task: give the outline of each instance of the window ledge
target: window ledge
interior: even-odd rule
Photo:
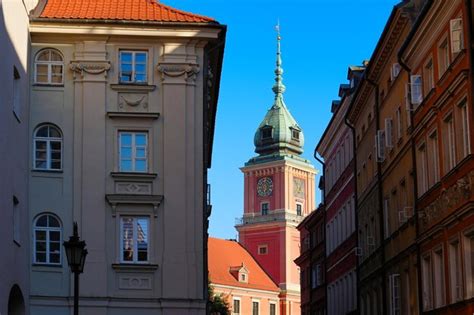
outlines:
[[[63,171],[61,170],[47,170],[35,169],[31,169],[31,173],[33,177],[43,177],[58,178],[62,178],[63,176]]]
[[[137,118],[154,119],[158,119],[160,115],[159,113],[147,112],[109,112],[108,111],[107,116],[112,119],[115,118]]]
[[[158,264],[150,264],[130,263],[116,263],[111,265],[114,270],[125,271],[154,271],[159,268]]]
[[[147,173],[129,172],[111,172],[110,174],[113,178],[124,179],[136,179],[140,180],[147,179],[154,179],[158,176],[157,175],[156,173]]]
[[[32,266],[32,271],[50,272],[61,273],[63,272],[63,267],[60,263],[59,265],[53,264],[47,264],[33,263]]]
[[[117,91],[135,91],[140,92],[149,91],[147,92],[153,91],[156,89],[156,85],[141,84],[125,83],[119,83],[117,84],[110,84],[111,89]]]

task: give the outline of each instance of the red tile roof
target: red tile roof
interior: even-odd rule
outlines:
[[[209,237],[208,246],[208,256],[209,276],[211,284],[218,284],[246,288],[250,288],[271,291],[279,292],[279,288],[245,248],[236,241],[231,241]],[[239,282],[230,272],[231,267],[241,266],[242,262],[248,271],[248,283]]]
[[[115,20],[138,21],[163,22],[198,23],[204,23],[215,22],[215,19],[178,10],[160,3],[156,0],[47,0],[43,10],[39,16],[40,18],[57,19],[78,19],[101,20]]]

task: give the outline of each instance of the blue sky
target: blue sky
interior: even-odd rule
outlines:
[[[185,0],[163,0],[163,2],[176,8],[213,17],[228,28],[219,102],[218,106],[212,168],[210,172],[213,209],[210,222],[210,235],[222,238],[236,238],[235,219],[243,215],[243,176],[239,169],[254,153],[253,137],[256,129],[273,101],[272,87],[274,80],[276,37],[274,26],[280,19],[282,42],[283,76],[286,87],[285,100],[290,111],[304,131],[305,139],[305,157],[313,162],[317,170],[322,168],[313,157],[313,151],[330,118],[330,107],[332,99],[337,99],[338,88],[341,83],[346,83],[348,65],[359,65],[365,59],[369,59],[391,11],[398,1],[392,0]],[[321,202],[318,192],[316,204]]]

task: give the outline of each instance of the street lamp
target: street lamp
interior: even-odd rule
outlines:
[[[70,267],[72,273],[74,273],[74,315],[78,315],[78,306],[79,284],[79,274],[83,272],[86,257],[88,252],[85,248],[86,244],[85,241],[81,241],[78,234],[77,222],[74,222],[73,229],[73,236],[70,236],[69,241],[64,241],[63,245],[65,248],[68,264]]]

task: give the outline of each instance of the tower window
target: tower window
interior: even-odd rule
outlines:
[[[266,255],[268,252],[268,246],[266,245],[259,245],[258,248],[258,254],[261,255]]]
[[[297,204],[296,207],[296,212],[298,216],[301,216],[302,214],[302,206],[301,204]]]
[[[292,129],[292,139],[294,140],[298,140],[299,142],[300,136],[300,132],[298,130],[294,129]]]
[[[264,140],[271,139],[272,137],[272,128],[270,127],[264,127],[266,128],[262,128],[262,140]]]
[[[261,214],[263,215],[267,215],[268,213],[269,207],[269,203],[267,202],[263,203],[261,205]]]

